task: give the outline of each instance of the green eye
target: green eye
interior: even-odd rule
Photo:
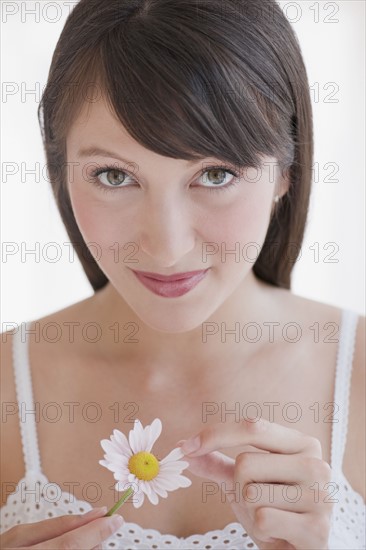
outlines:
[[[105,172],[107,176],[107,180],[111,185],[116,186],[119,184],[123,183],[125,179],[125,172],[121,171],[117,169],[113,169]],[[109,177],[109,174],[111,174],[111,177]]]
[[[100,189],[107,192],[128,187],[132,185],[122,185],[129,177],[133,178],[127,172],[118,169],[114,166],[107,165],[91,171],[92,183]],[[212,166],[203,171],[202,170],[200,178],[204,178],[204,183],[212,183],[213,186],[206,185],[200,186],[211,191],[229,190],[238,184],[239,175],[228,167],[226,166]],[[228,174],[233,176],[232,181],[228,183],[224,181]],[[100,176],[105,176],[106,181],[102,182]]]
[[[239,177],[236,173],[226,167],[222,166],[223,167],[214,167],[208,168],[203,174],[203,178],[204,176],[206,182],[213,183],[215,187],[209,187],[209,189],[217,190],[215,188],[219,189],[224,188],[230,187],[231,184],[223,186],[220,184],[226,183],[225,179],[228,173],[235,177]],[[205,178],[205,174],[208,174],[209,176]]]

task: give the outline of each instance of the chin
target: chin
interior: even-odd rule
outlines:
[[[129,303],[137,318],[145,325],[151,329],[162,333],[173,334],[185,333],[191,331],[202,330],[202,324],[213,314],[213,307],[212,300],[207,304],[199,304],[190,302],[189,304],[179,304],[175,299],[173,305],[172,301],[168,306],[164,304],[159,307],[155,304],[145,307],[142,305],[141,301],[137,304]],[[137,332],[135,338],[140,337]]]
[[[160,332],[170,334],[176,334],[190,332],[198,329],[201,330],[202,323],[206,320],[207,316],[200,317],[195,311],[196,315],[192,316],[192,311],[189,317],[178,316],[176,312],[171,315],[166,315],[162,313],[157,316],[155,311],[154,315],[148,316],[145,314],[138,315],[138,311],[136,313],[144,324],[148,326],[151,329]]]

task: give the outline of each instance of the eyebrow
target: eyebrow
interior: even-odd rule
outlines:
[[[131,163],[133,162],[126,159],[124,159],[115,153],[106,150],[95,146],[88,146],[90,147],[80,149],[78,152],[78,156],[81,157],[88,157],[99,156],[112,157],[117,159],[125,163]]]
[[[77,153],[79,157],[84,157],[103,156],[115,158],[123,162],[128,164],[130,163],[134,163],[134,161],[124,159],[115,153],[92,145],[86,148],[82,148]],[[197,160],[187,161],[188,164],[191,165],[197,164],[203,161],[202,160]]]

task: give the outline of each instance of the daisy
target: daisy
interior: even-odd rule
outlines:
[[[116,491],[123,491],[129,485],[128,495],[126,491],[119,502],[113,508],[113,513],[133,491],[139,499],[133,499],[134,507],[138,508],[142,506],[146,494],[151,503],[156,505],[159,501],[159,496],[164,498],[168,496],[168,491],[172,491],[181,487],[187,487],[191,485],[191,480],[180,473],[189,466],[189,462],[180,460],[184,455],[180,447],[173,449],[164,459],[160,460],[151,452],[152,448],[162,431],[162,424],[160,419],[156,418],[152,423],[144,428],[139,420],[135,419],[134,428],[129,431],[129,439],[120,431],[115,428],[109,440],[103,439],[100,443],[106,454],[104,454],[105,461],[100,459],[99,463],[114,473],[114,477],[117,481],[115,487]]]

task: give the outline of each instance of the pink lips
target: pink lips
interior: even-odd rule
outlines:
[[[141,272],[132,270],[137,278],[139,279],[142,284],[156,294],[165,297],[178,297],[184,295],[196,286],[205,276],[209,268],[204,270],[174,274],[169,276],[165,276],[158,274],[146,272]]]

